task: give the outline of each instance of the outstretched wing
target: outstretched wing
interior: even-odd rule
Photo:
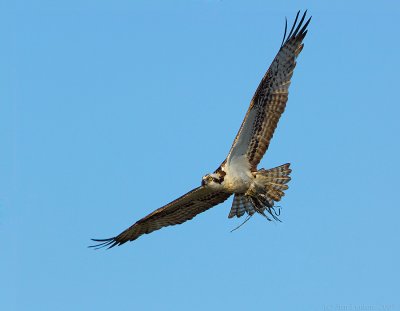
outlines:
[[[285,32],[280,50],[260,83],[252,99],[248,110],[244,120],[231,148],[227,159],[228,165],[236,160],[246,158],[251,170],[255,170],[258,164],[268,148],[269,145],[280,117],[284,111],[288,98],[288,91],[295,66],[296,66],[296,59],[303,47],[303,40],[307,33],[307,27],[311,19],[311,17],[303,24],[307,10],[297,24],[300,12],[298,12],[295,21],[289,34],[286,39],[287,21],[285,27]]]
[[[110,248],[117,245],[121,245],[129,241],[133,241],[142,235],[150,233],[163,227],[179,224],[191,219],[197,215],[226,200],[232,194],[213,190],[208,187],[202,186],[191,191],[170,203],[156,210],[138,221],[130,227],[115,237],[107,239],[91,239],[94,241],[100,243],[89,247],[99,248],[106,247]]]

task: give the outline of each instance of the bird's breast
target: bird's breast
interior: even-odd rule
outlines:
[[[250,171],[246,166],[242,165],[229,165],[224,168],[226,173],[224,180],[222,184],[225,189],[230,192],[239,193],[245,193],[252,183],[254,178]]]

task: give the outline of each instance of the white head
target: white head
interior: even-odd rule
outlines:
[[[209,186],[214,188],[217,187],[221,187],[221,183],[223,182],[223,177],[222,177],[217,173],[211,173],[213,174],[208,174],[202,177],[202,186]]]

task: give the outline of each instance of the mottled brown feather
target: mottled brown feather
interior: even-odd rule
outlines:
[[[268,148],[279,120],[285,109],[288,98],[288,92],[294,69],[296,65],[296,60],[303,47],[303,40],[307,33],[306,29],[311,19],[311,18],[303,25],[306,13],[305,12],[295,30],[298,16],[287,39],[284,38],[283,44],[275,58],[260,83],[252,99],[244,120],[234,141],[228,157],[241,156],[244,150],[252,171],[256,171],[258,164]],[[248,144],[247,149],[245,149],[239,144]],[[250,138],[244,138],[243,135],[250,135]]]
[[[141,219],[117,236],[109,239],[94,239],[92,240],[100,243],[91,247],[97,248],[102,247],[112,247],[123,244],[129,241],[133,241],[142,235],[147,234],[164,227],[173,225],[180,224],[191,219],[197,215],[226,200],[231,195],[230,193],[215,191],[207,187],[202,186],[191,191],[170,203],[158,209]]]
[[[280,50],[260,83],[252,99],[248,110],[227,158],[216,172],[223,178],[226,174],[223,168],[231,158],[245,155],[249,162],[249,167],[253,172],[257,171],[257,166],[267,149],[271,140],[280,117],[284,111],[288,97],[288,91],[293,71],[296,65],[296,59],[303,47],[302,42],[307,32],[307,27],[311,18],[303,25],[306,14],[305,12],[298,24],[299,12],[287,38],[286,37],[287,23],[285,29],[285,33]],[[113,247],[136,239],[142,235],[147,234],[164,227],[179,224],[191,219],[197,215],[226,200],[232,193],[215,191],[207,187],[202,186],[191,191],[181,197],[149,214],[115,237],[107,239],[92,239],[99,244],[90,247]],[[287,187],[286,183],[290,181],[290,175],[289,163],[269,170],[260,170],[259,174],[267,176],[266,185],[267,190],[265,198],[270,206],[274,206],[272,200],[279,201]],[[251,215],[256,211],[252,202],[242,194],[236,194],[233,204],[233,209],[228,217],[241,216],[246,212]],[[254,201],[258,212],[263,214],[265,207],[259,210],[258,201]]]

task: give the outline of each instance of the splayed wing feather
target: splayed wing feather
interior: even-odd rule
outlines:
[[[297,15],[294,23],[286,39],[287,24],[285,27],[285,33],[282,46],[259,85],[251,101],[250,106],[243,122],[230,150],[227,160],[229,163],[245,155],[248,160],[251,170],[255,171],[258,164],[268,148],[276,127],[281,116],[285,109],[288,98],[288,92],[297,58],[303,47],[303,40],[307,33],[306,29],[311,19],[310,18],[304,23],[307,10],[298,23],[299,13]]]
[[[141,235],[150,233],[163,227],[179,224],[191,219],[197,215],[226,200],[231,194],[225,192],[215,191],[207,187],[202,186],[191,191],[172,202],[156,210],[140,220],[117,236],[109,239],[92,239],[100,244],[90,246],[95,248],[108,247],[110,248],[136,239]]]
[[[255,179],[260,179],[263,189],[248,190],[245,194],[241,193],[235,195],[231,211],[229,217],[248,215],[244,223],[256,212],[271,220],[265,213],[265,210],[273,219],[278,220],[279,212],[275,210],[274,201],[279,201],[288,187],[286,184],[290,181],[289,175],[291,171],[288,163],[269,170],[262,169],[257,172],[257,166],[268,148],[278,122],[285,108],[288,97],[288,92],[297,58],[303,47],[303,40],[307,33],[307,27],[311,19],[310,17],[304,24],[307,10],[297,24],[299,17],[299,11],[287,37],[287,19],[285,25],[285,30],[281,47],[270,67],[261,81],[251,101],[247,113],[226,159],[215,173],[223,177],[227,172],[222,168],[226,165],[234,165],[236,170],[250,170],[258,173]],[[179,224],[191,219],[197,215],[226,200],[232,194],[215,190],[209,187],[202,186],[191,191],[181,197],[149,214],[115,237],[107,239],[92,239],[99,244],[90,246],[96,248],[106,247],[110,248],[136,239],[142,235],[147,234],[164,227]]]

